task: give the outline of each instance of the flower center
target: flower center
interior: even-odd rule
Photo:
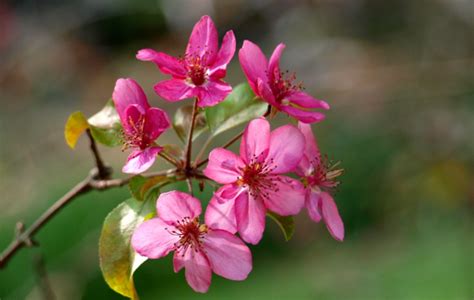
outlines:
[[[340,164],[340,161],[335,162],[328,160],[327,156],[321,157],[321,155],[317,155],[311,162],[313,169],[310,175],[305,178],[305,183],[313,187],[318,186],[318,187],[333,188],[337,187],[341,183],[336,178],[343,174],[344,169],[336,167]]]
[[[240,186],[246,186],[249,188],[249,192],[251,196],[259,196],[264,198],[269,196],[268,191],[278,192],[278,186],[275,181],[278,181],[278,177],[272,174],[272,172],[276,167],[273,163],[273,159],[270,159],[269,162],[260,162],[255,156],[250,163],[241,169],[241,176],[237,180],[237,184]]]
[[[285,98],[292,93],[303,89],[302,83],[295,83],[296,79],[295,73],[290,74],[287,70],[285,73],[281,72],[274,74],[273,79],[269,84],[275,97],[276,101],[280,103],[284,102]]]
[[[191,81],[195,86],[199,86],[205,83],[207,79],[206,73],[208,68],[207,67],[207,62],[206,55],[205,55],[201,57],[197,55],[196,55],[185,57],[187,69],[187,74],[189,81]]]
[[[144,115],[140,115],[140,116],[136,121],[129,116],[128,123],[128,129],[123,131],[123,150],[130,148],[139,148],[143,150],[149,146],[153,142],[149,134],[145,132],[144,128],[146,120]]]
[[[174,227],[171,231],[167,229],[170,234],[175,235],[179,237],[179,241],[175,244],[176,250],[180,251],[184,255],[187,249],[191,248],[198,252],[201,248],[202,240],[207,233],[208,229],[207,225],[199,223],[199,217],[192,219],[188,217],[184,217],[184,218],[175,222]]]

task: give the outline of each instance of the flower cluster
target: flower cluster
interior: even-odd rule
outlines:
[[[317,222],[323,219],[332,237],[341,242],[344,238],[344,227],[332,194],[342,170],[321,155],[309,124],[324,120],[324,115],[320,110],[328,110],[330,105],[304,92],[300,83],[295,82],[295,76],[281,71],[279,61],[285,45],[280,43],[268,60],[257,45],[245,40],[237,55],[250,87],[258,99],[267,103],[269,108],[267,114],[249,121],[241,137],[239,154],[234,153],[222,147],[213,149],[208,155],[207,165],[186,161],[176,163],[177,168],[189,182],[195,176],[221,185],[214,193],[204,213],[203,221],[199,218],[202,212],[200,201],[189,194],[178,191],[162,193],[156,201],[156,216],[141,223],[132,234],[131,245],[139,255],[156,260],[174,251],[173,261],[175,273],[184,268],[187,282],[196,292],[206,292],[210,286],[212,272],[230,280],[245,280],[252,269],[252,258],[250,250],[245,243],[256,245],[261,241],[265,227],[265,217],[268,212],[284,217],[297,215],[305,206],[311,219]],[[157,83],[153,90],[166,101],[175,102],[195,97],[195,111],[223,102],[232,91],[232,87],[224,81],[227,66],[234,56],[236,45],[235,34],[231,30],[225,34],[220,49],[218,45],[218,33],[210,17],[204,16],[195,25],[183,56],[175,57],[150,49],[140,50],[137,55],[138,60],[154,62],[159,70],[172,78]],[[123,127],[122,137],[124,149],[133,149],[123,169],[124,173],[139,174],[149,169],[158,155],[167,156],[163,147],[158,145],[156,139],[171,125],[168,116],[163,110],[150,106],[141,87],[133,79],[118,79],[112,97]],[[278,112],[282,112],[298,120],[298,125],[284,125],[272,130],[269,120]],[[192,136],[195,114],[190,121],[191,127],[188,143],[192,143]],[[202,171],[198,169],[201,165],[206,165]]]

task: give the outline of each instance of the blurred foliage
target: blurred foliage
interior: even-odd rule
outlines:
[[[223,299],[472,299],[474,276],[472,219],[474,204],[474,85],[472,69],[474,61],[472,4],[470,0],[398,1],[357,0],[351,1],[253,1],[173,0],[151,1],[99,1],[17,0],[0,2],[0,190],[0,249],[11,241],[15,222],[22,219],[27,225],[88,172],[93,164],[86,141],[79,138],[76,151],[70,151],[63,141],[63,125],[71,112],[81,110],[88,116],[101,109],[111,94],[117,77],[134,77],[144,86],[152,104],[163,108],[173,115],[177,107],[159,99],[152,91],[152,85],[163,78],[153,64],[145,64],[133,59],[137,49],[154,48],[176,55],[183,52],[192,25],[203,14],[211,14],[221,33],[234,28],[239,47],[245,37],[261,45],[267,56],[279,41],[287,44],[281,67],[295,72],[310,94],[330,102],[331,108],[324,122],[313,127],[322,151],[335,160],[341,160],[345,173],[335,198],[346,226],[347,239],[341,244],[332,240],[323,224],[315,224],[303,213],[295,219],[296,230],[292,239],[286,243],[277,225],[269,220],[263,243],[253,247],[254,269],[247,281],[233,282],[215,276],[208,295],[196,295],[186,284],[183,273],[173,274],[171,258],[147,262],[135,272],[135,283],[142,299]],[[0,273],[0,299],[41,299],[41,285],[33,258],[39,253],[44,256],[51,286],[58,299],[119,299],[119,295],[109,289],[99,270],[98,242],[103,221],[110,211],[130,195],[126,188],[101,193],[95,192],[77,199],[49,223],[37,236],[40,248],[22,250]],[[127,153],[102,147],[103,154],[118,173]],[[235,57],[228,71],[227,81],[235,85],[245,80]],[[165,133],[160,139],[167,144],[182,143]],[[213,187],[207,187],[200,197],[208,201]],[[197,152],[204,138],[199,137],[194,148]],[[288,122],[288,117],[279,116],[277,121]],[[169,168],[163,161],[156,169]],[[225,141],[219,135],[214,145]]]

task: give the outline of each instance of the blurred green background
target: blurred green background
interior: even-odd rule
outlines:
[[[324,122],[313,126],[323,152],[341,162],[346,171],[335,197],[346,227],[346,239],[342,244],[331,239],[324,225],[311,223],[305,212],[298,216],[296,234],[291,241],[285,242],[276,225],[269,221],[264,239],[258,246],[252,246],[255,267],[246,282],[233,282],[215,276],[208,295],[195,294],[186,284],[183,273],[173,274],[170,258],[145,263],[136,273],[137,289],[143,299],[474,299],[473,226],[474,198],[474,29],[474,5],[471,0],[391,1],[368,0],[246,1],[209,0],[115,1],[1,0],[0,9],[0,249],[6,247],[13,237],[15,223],[20,220],[28,224],[86,174],[93,164],[86,140],[81,138],[75,151],[69,150],[63,139],[63,127],[69,113],[80,109],[88,116],[99,110],[110,97],[117,77],[133,77],[144,86],[152,105],[163,107],[173,114],[177,107],[158,98],[152,91],[153,84],[164,78],[153,64],[140,62],[133,57],[138,49],[151,47],[175,55],[182,54],[193,25],[204,13],[212,16],[221,34],[234,28],[239,47],[245,38],[260,44],[268,56],[279,41],[287,44],[282,63],[283,69],[294,71],[310,93],[329,102],[332,107]],[[39,254],[43,256],[49,282],[57,299],[122,299],[103,281],[99,268],[97,244],[102,222],[107,213],[127,197],[127,188],[98,193],[94,192],[77,199],[42,229],[36,238],[42,247],[20,251],[0,273],[0,299],[42,299],[43,295],[35,262]],[[127,155],[117,150],[100,147],[108,163],[119,171]],[[245,80],[236,56],[228,70],[227,80],[234,85]],[[170,130],[161,139],[161,143],[179,143]],[[157,170],[169,167],[161,161],[153,167]],[[288,121],[287,117],[279,116],[280,123]]]

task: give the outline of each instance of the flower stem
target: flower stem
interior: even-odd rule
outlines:
[[[194,130],[196,117],[198,109],[198,105],[197,107],[198,102],[197,97],[194,101],[193,109],[192,114],[192,118],[190,126],[188,133],[188,137],[186,146],[185,165],[185,170],[188,171],[191,169],[191,162],[192,142],[193,132]]]
[[[230,146],[239,139],[241,138],[244,133],[244,131],[241,132],[235,136],[225,144],[221,147],[224,148],[228,148]],[[207,163],[208,161],[208,159],[204,159],[206,160],[200,161],[200,162],[196,164],[196,168],[198,168]]]
[[[195,159],[195,168],[198,162],[204,154],[205,151],[208,147],[212,141],[214,137],[215,136],[211,134],[205,142],[199,153],[197,155]]]

